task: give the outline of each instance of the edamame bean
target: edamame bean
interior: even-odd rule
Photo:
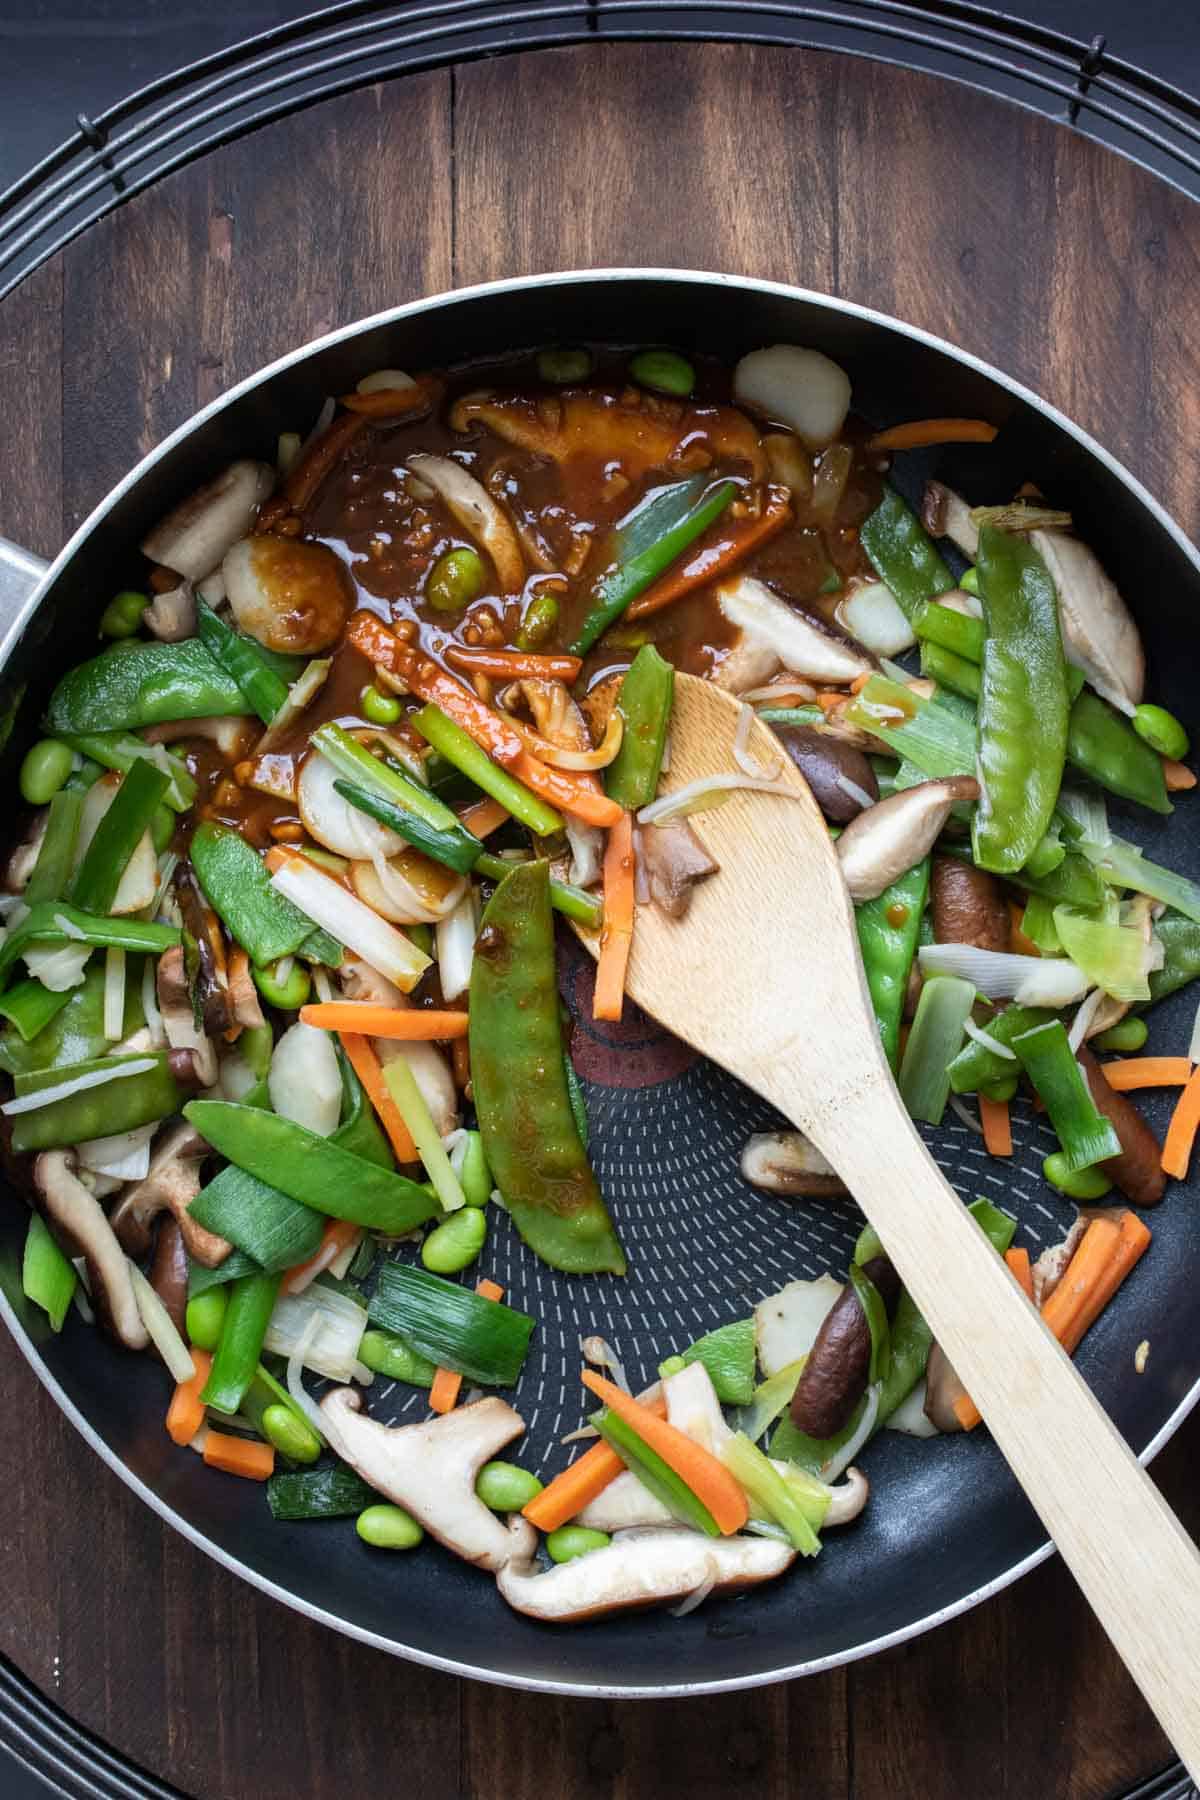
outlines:
[[[160,805],[156,810],[151,823],[151,836],[156,854],[161,854],[167,850],[174,835],[176,824],[175,814],[165,805]]]
[[[552,348],[540,352],[537,359],[537,368],[540,379],[549,383],[564,384],[586,380],[592,371],[593,361],[590,351],[580,348]]]
[[[610,1536],[605,1532],[579,1526],[566,1525],[550,1533],[545,1540],[545,1549],[555,1563],[564,1563],[595,1550],[605,1547],[611,1542]]]
[[[670,350],[654,349],[640,352],[631,359],[630,371],[635,381],[647,388],[673,396],[686,397],[691,394],[695,384],[695,373],[693,367],[685,358]]]
[[[498,1512],[519,1512],[543,1490],[543,1483],[530,1472],[504,1461],[493,1461],[484,1465],[477,1478],[475,1490],[478,1498],[491,1509]]]
[[[1091,1040],[1091,1048],[1100,1050],[1125,1053],[1138,1051],[1145,1046],[1148,1036],[1148,1026],[1143,1018],[1131,1014]]]
[[[559,600],[553,592],[543,592],[534,597],[526,610],[516,638],[517,648],[528,651],[535,650],[553,636],[558,624],[560,613]]]
[[[475,550],[463,546],[448,551],[438,558],[428,576],[424,592],[424,599],[438,611],[457,611],[469,605],[483,590],[487,573],[482,559]]]
[[[362,1540],[373,1547],[384,1549],[405,1550],[415,1548],[422,1540],[424,1533],[419,1523],[400,1507],[388,1504],[379,1504],[367,1508],[357,1517],[356,1530]]]
[[[226,1285],[219,1285],[189,1299],[186,1309],[185,1326],[187,1337],[193,1347],[206,1351],[215,1351],[220,1338],[228,1301],[228,1291]]]
[[[307,1002],[311,989],[311,979],[307,970],[302,964],[293,960],[291,968],[280,982],[277,973],[279,963],[264,969],[252,968],[254,981],[264,999],[270,1004],[282,1010],[296,1010]]]
[[[464,1206],[452,1214],[426,1237],[421,1247],[421,1261],[433,1273],[448,1275],[461,1271],[477,1259],[486,1241],[487,1221],[485,1212],[477,1206]]]
[[[318,1461],[321,1451],[321,1445],[310,1425],[291,1408],[281,1403],[276,1403],[267,1407],[262,1414],[262,1430],[267,1439],[279,1453],[296,1462],[311,1463]]]
[[[33,745],[22,762],[19,777],[19,786],[22,797],[28,804],[36,806],[46,805],[63,786],[71,773],[74,754],[68,746],[52,739],[45,739]]]
[[[362,689],[360,703],[364,718],[373,723],[386,726],[393,724],[399,720],[402,710],[400,702],[396,697],[383,692],[371,683]]]
[[[380,1330],[371,1329],[365,1333],[359,1345],[358,1358],[368,1369],[396,1380],[401,1380],[411,1385],[429,1388],[436,1372],[435,1365],[410,1346],[405,1340],[397,1335]]]
[[[1187,756],[1190,747],[1187,734],[1179,720],[1164,708],[1151,704],[1141,704],[1134,711],[1132,722],[1135,732],[1159,754],[1177,762]]]
[[[958,586],[961,590],[973,595],[979,595],[979,586],[977,569],[973,566],[965,570],[959,578]]]
[[[151,602],[145,593],[124,589],[111,599],[100,618],[100,635],[114,639],[126,639],[132,637],[139,630],[143,614]]]
[[[481,1134],[472,1130],[468,1135],[467,1144],[459,1177],[460,1183],[468,1206],[480,1208],[486,1207],[493,1187],[492,1177],[485,1158]]]
[[[1093,1201],[1101,1198],[1110,1191],[1112,1183],[1098,1167],[1090,1167],[1074,1171],[1069,1169],[1066,1156],[1061,1152],[1055,1152],[1043,1161],[1043,1174],[1048,1182],[1069,1198],[1081,1201]]]
[[[1019,1083],[1019,1076],[1015,1073],[1009,1074],[1005,1073],[981,1084],[979,1092],[986,1098],[998,1103],[1009,1102],[1016,1094]]]
[[[687,1366],[684,1359],[681,1355],[675,1354],[665,1359],[659,1364],[658,1370],[659,1378],[665,1380],[680,1372]]]

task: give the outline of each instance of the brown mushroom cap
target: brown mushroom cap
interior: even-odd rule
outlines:
[[[980,789],[974,777],[960,776],[927,781],[892,795],[858,815],[841,834],[835,846],[851,898],[857,902],[876,898],[890,885],[925,856],[941,832],[956,802],[978,799]]]
[[[846,1424],[866,1387],[871,1351],[871,1338],[867,1319],[853,1287],[849,1283],[822,1323],[799,1380],[790,1405],[790,1419],[801,1431],[820,1439],[832,1437]],[[899,1279],[888,1258],[879,1255],[863,1265],[862,1272],[877,1288],[890,1315],[901,1292]]]
[[[744,1147],[740,1162],[740,1172],[745,1180],[764,1191],[786,1196],[831,1197],[846,1192],[844,1184],[833,1168],[806,1136],[797,1130],[753,1134]]]
[[[85,1259],[92,1302],[105,1329],[127,1348],[140,1351],[150,1342],[135,1297],[128,1260],[97,1199],[76,1175],[73,1155],[64,1149],[40,1153],[34,1162],[33,1177],[43,1211],[57,1238]]]
[[[141,1181],[129,1184],[111,1214],[111,1226],[124,1247],[135,1257],[143,1256],[149,1248],[153,1223],[165,1210],[178,1222],[189,1256],[206,1267],[217,1267],[229,1256],[232,1247],[225,1239],[201,1227],[187,1210],[202,1186],[201,1165],[211,1153],[209,1144],[186,1120],[170,1127],[152,1154],[149,1171]]]

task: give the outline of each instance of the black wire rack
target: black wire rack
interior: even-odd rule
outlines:
[[[0,297],[26,274],[113,208],[194,157],[276,118],[361,85],[458,61],[595,40],[690,39],[793,45],[865,55],[963,80],[1055,117],[1137,160],[1194,198],[1200,198],[1200,100],[1110,52],[1103,34],[1084,40],[962,0],[833,0],[814,6],[787,0],[731,0],[703,5],[681,0],[410,0],[343,0],[159,78],[92,118],[80,114],[73,134],[0,196]]]

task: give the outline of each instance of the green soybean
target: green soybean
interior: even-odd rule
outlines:
[[[208,1289],[189,1300],[186,1307],[185,1326],[187,1337],[193,1347],[206,1351],[215,1351],[220,1338],[228,1300],[228,1287],[223,1284]]]
[[[394,696],[385,694],[373,684],[369,684],[361,691],[360,700],[363,716],[372,723],[386,726],[396,723],[401,716],[402,708],[399,700]]]
[[[364,1335],[359,1345],[358,1358],[368,1369],[392,1379],[427,1388],[431,1386],[437,1367],[396,1334],[371,1328]]]
[[[479,554],[473,549],[460,547],[448,551],[438,558],[430,572],[425,585],[424,599],[438,611],[456,611],[468,606],[483,590],[486,579],[485,565]]]
[[[1151,704],[1142,704],[1135,709],[1132,721],[1134,731],[1153,749],[1170,760],[1178,761],[1187,756],[1190,747],[1187,733],[1178,719],[1164,708]]]
[[[959,578],[958,585],[961,590],[973,595],[978,595],[979,585],[977,569],[973,566],[966,569]]]
[[[151,823],[151,836],[156,854],[162,854],[168,848],[174,835],[176,824],[176,817],[170,808],[163,803],[156,810]]]
[[[590,352],[585,349],[560,347],[547,349],[539,353],[537,360],[538,375],[545,382],[562,385],[586,380],[592,371],[593,360]]]
[[[999,1103],[1005,1103],[1011,1100],[1017,1092],[1019,1078],[1017,1073],[1000,1075],[988,1082],[981,1085],[979,1091],[989,1100]]]
[[[605,1547],[612,1541],[608,1533],[579,1526],[566,1525],[550,1533],[545,1540],[545,1549],[555,1563],[565,1563],[575,1558]]]
[[[72,771],[74,754],[68,746],[53,739],[45,739],[35,744],[27,753],[22,763],[19,776],[19,786],[22,797],[28,804],[36,806],[46,805],[65,784]]]
[[[382,1549],[405,1550],[414,1548],[421,1542],[424,1535],[423,1529],[414,1518],[398,1506],[387,1504],[379,1504],[367,1508],[357,1517],[356,1528],[359,1538],[373,1547]]]
[[[686,397],[692,393],[695,383],[695,370],[685,358],[670,350],[655,349],[638,352],[630,361],[630,371],[635,381],[644,387],[676,397]]]
[[[316,1462],[321,1454],[321,1445],[310,1425],[291,1407],[278,1403],[267,1406],[262,1415],[262,1430],[268,1441],[281,1454],[296,1462],[308,1464]]]
[[[264,969],[252,968],[253,979],[261,994],[268,1003],[282,1010],[296,1010],[307,1002],[311,989],[311,981],[308,971],[301,963],[293,961],[292,966],[282,981],[277,977],[278,963]]]
[[[479,1208],[486,1207],[494,1186],[486,1160],[481,1133],[472,1130],[468,1135],[467,1145],[459,1175],[460,1184],[468,1206]]]
[[[484,1465],[476,1480],[475,1493],[484,1505],[497,1512],[519,1512],[543,1490],[543,1483],[530,1472],[512,1464],[502,1461],[493,1461]]]
[[[527,651],[535,651],[553,636],[558,624],[560,613],[559,600],[553,592],[538,594],[529,604],[518,632],[516,642],[519,649]]]
[[[1091,1040],[1091,1048],[1104,1051],[1127,1053],[1142,1050],[1148,1038],[1148,1026],[1143,1018],[1130,1015]]]
[[[1076,1170],[1070,1169],[1066,1155],[1056,1151],[1043,1161],[1043,1174],[1048,1182],[1069,1198],[1081,1201],[1092,1201],[1100,1199],[1110,1191],[1112,1183],[1098,1165]]]
[[[477,1259],[486,1241],[487,1221],[485,1212],[477,1206],[464,1206],[435,1228],[423,1242],[421,1250],[421,1261],[430,1272],[447,1275],[461,1271]]]
[[[659,1377],[664,1380],[682,1371],[687,1365],[683,1356],[676,1354],[665,1359],[659,1364],[658,1371]]]
[[[150,604],[149,595],[132,590],[122,590],[110,600],[100,619],[100,635],[116,640],[131,638],[140,628],[143,615]]]

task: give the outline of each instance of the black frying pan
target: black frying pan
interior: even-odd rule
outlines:
[[[489,1579],[428,1544],[416,1555],[385,1560],[360,1544],[349,1523],[275,1525],[258,1488],[218,1476],[169,1442],[161,1426],[167,1390],[161,1366],[117,1350],[73,1317],[57,1339],[19,1291],[25,1202],[0,1196],[0,1311],[33,1368],[96,1451],[169,1523],[234,1571],[295,1608],[376,1646],[464,1675],[552,1691],[651,1696],[742,1686],[817,1671],[914,1635],[987,1597],[1050,1553],[1042,1530],[985,1432],[924,1443],[885,1431],[863,1458],[874,1488],[866,1514],[780,1582],[677,1620],[658,1612],[571,1628],[543,1627],[507,1609]],[[286,358],[206,409],[144,461],[91,516],[49,570],[0,544],[0,717],[26,689],[6,751],[9,787],[52,680],[93,650],[98,598],[137,573],[139,538],[176,501],[235,456],[272,457],[280,429],[306,429],[322,403],[372,368],[446,366],[552,342],[669,343],[733,360],[755,346],[785,340],[824,349],[850,372],[856,409],[878,423],[925,415],[984,416],[1002,427],[994,445],[903,459],[902,480],[938,470],[978,501],[1000,498],[1028,478],[1073,515],[1138,614],[1150,661],[1150,695],[1194,725],[1194,667],[1182,656],[1200,598],[1200,558],[1149,495],[1097,445],[1033,395],[960,351],[875,313],[781,286],[696,273],[608,271],[500,283],[418,303],[348,328]],[[588,1083],[595,1161],[631,1257],[627,1280],[555,1278],[519,1246],[502,1217],[493,1222],[487,1266],[540,1325],[515,1403],[530,1427],[519,1456],[531,1467],[561,1467],[560,1436],[579,1422],[578,1336],[599,1329],[617,1346],[636,1389],[664,1356],[794,1277],[845,1271],[859,1218],[851,1204],[771,1201],[739,1180],[736,1158],[747,1134],[773,1122],[765,1104],[642,1020],[600,1034],[574,996],[581,968],[568,960],[564,980],[576,1021],[572,1053]],[[1176,1185],[1154,1218],[1154,1247],[1080,1349],[1078,1362],[1138,1454],[1152,1457],[1200,1397],[1200,1346],[1192,1322],[1194,1193]],[[978,1140],[957,1120],[928,1136],[940,1164],[967,1197],[981,1192],[1016,1211],[1031,1251],[1060,1239],[1072,1215],[1039,1176],[1049,1134],[1018,1105],[1012,1168],[986,1159]],[[1168,827],[1110,803],[1117,827],[1188,874],[1200,875],[1200,852],[1185,801]],[[1194,1000],[1182,993],[1155,1011],[1151,1047],[1186,1042]],[[369,1407],[382,1420],[419,1416],[420,1395],[376,1381]],[[1146,1337],[1153,1348],[1144,1375],[1134,1372],[1134,1349]]]

